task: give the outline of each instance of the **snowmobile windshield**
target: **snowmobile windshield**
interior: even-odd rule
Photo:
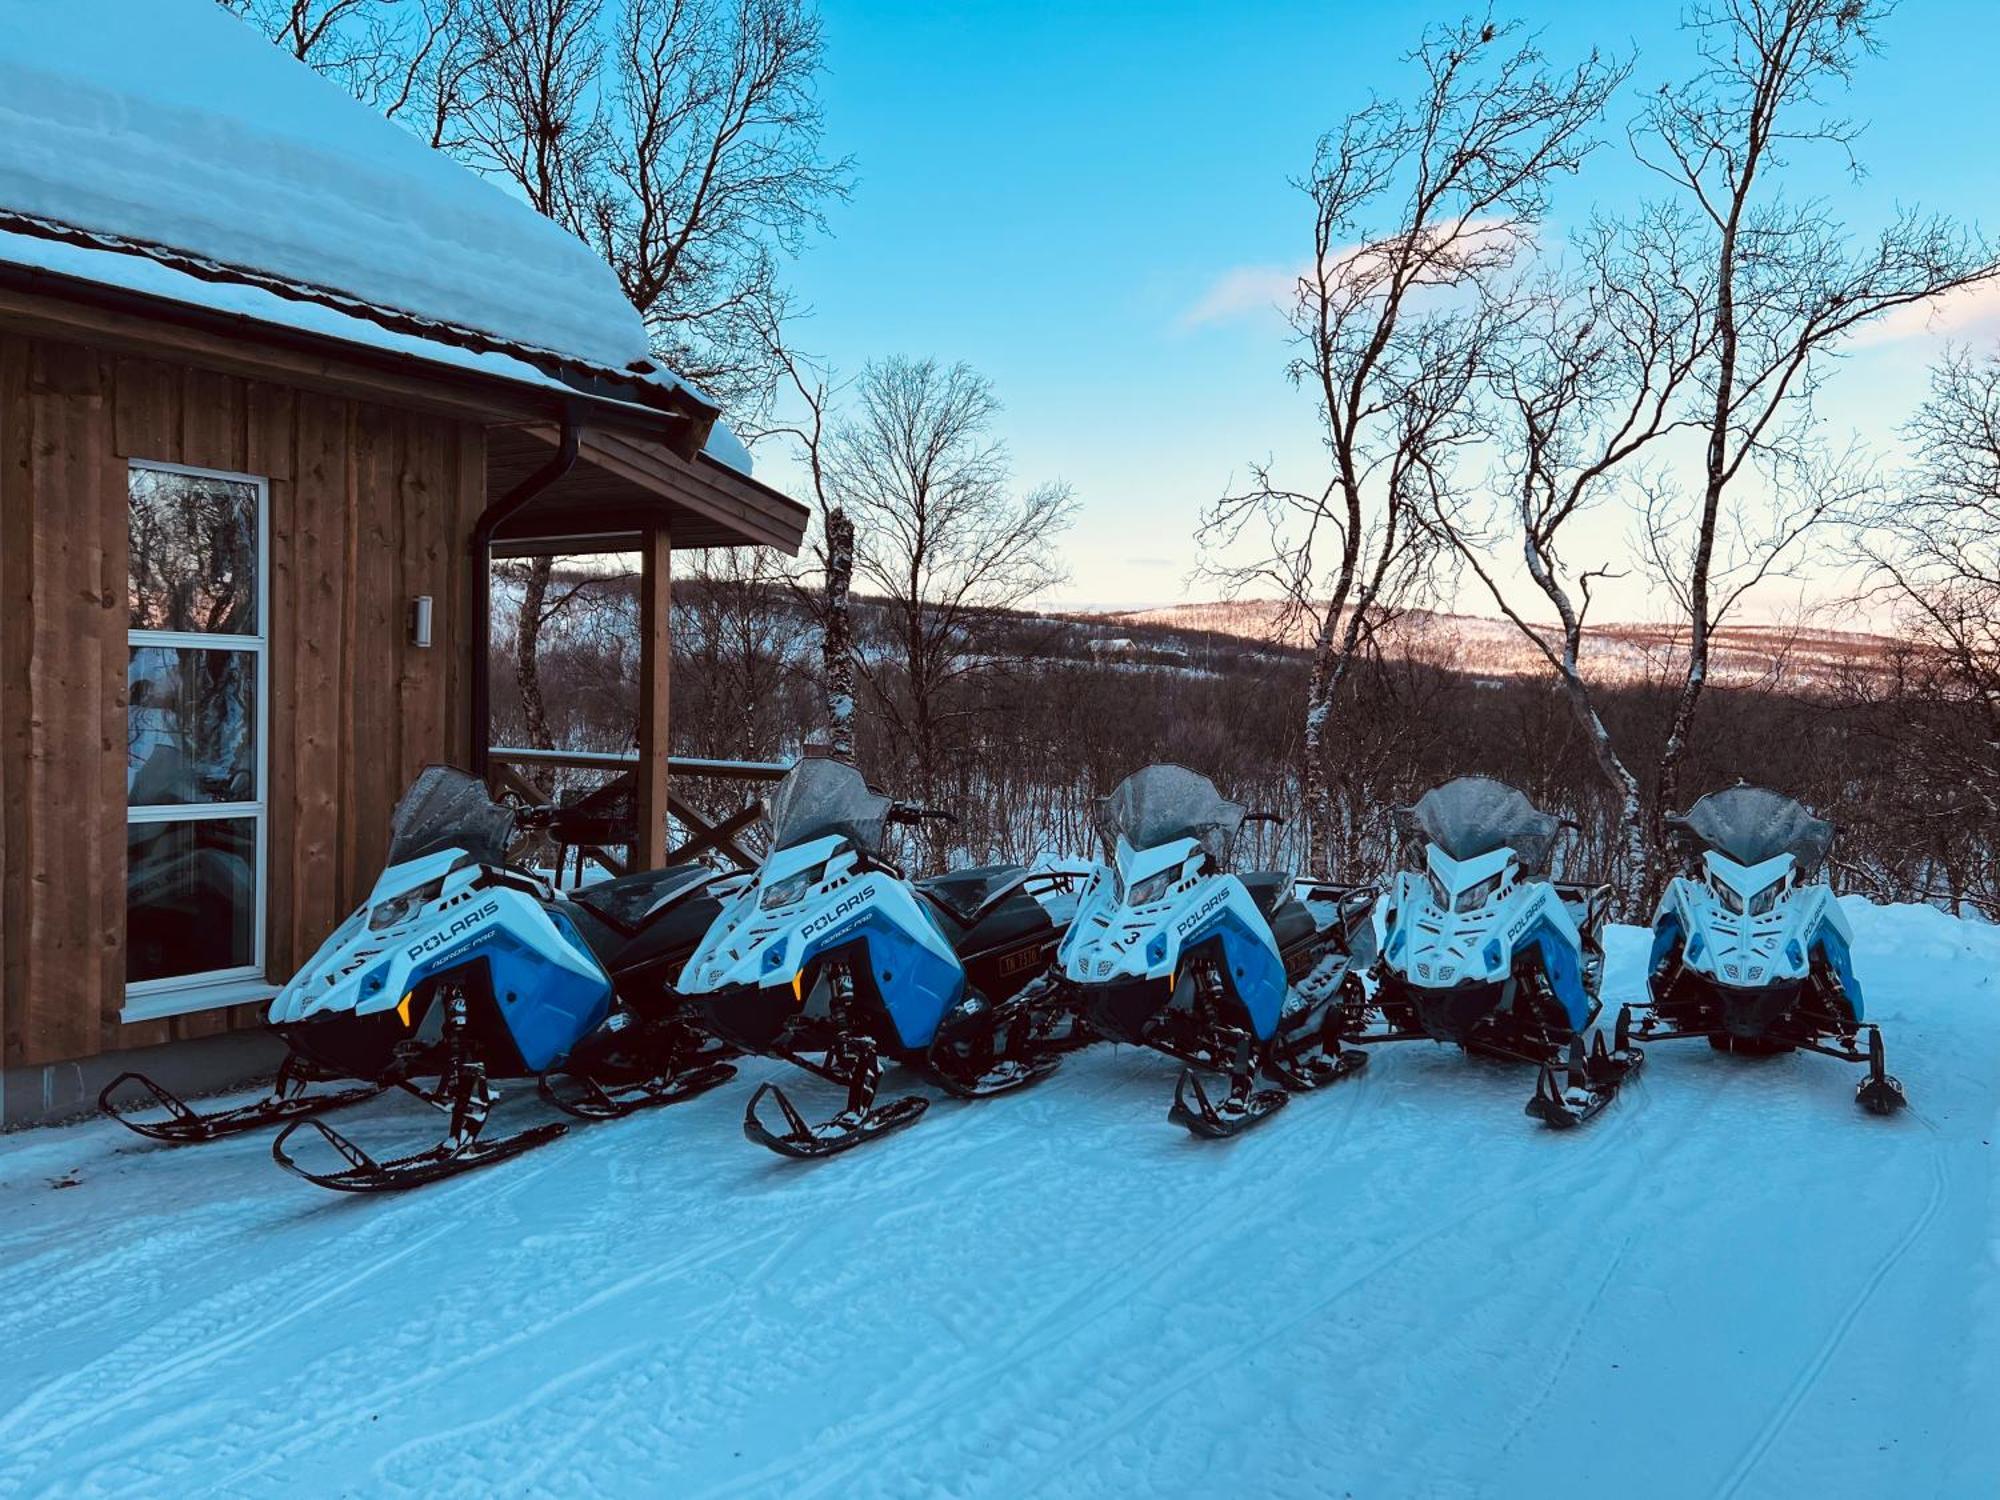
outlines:
[[[481,864],[504,864],[515,823],[515,811],[493,801],[482,781],[449,765],[430,765],[423,770],[404,793],[393,814],[387,864],[396,865],[448,848],[462,848]]]
[[[1119,836],[1135,849],[1153,848],[1184,837],[1198,840],[1218,868],[1226,868],[1231,846],[1246,813],[1243,806],[1223,798],[1210,779],[1174,764],[1156,764],[1131,775],[1099,804],[1098,825],[1108,851],[1114,851]]]
[[[1461,862],[1506,846],[1514,850],[1525,874],[1545,872],[1561,820],[1537,809],[1522,792],[1504,783],[1485,777],[1460,777],[1428,792],[1406,813],[1419,831],[1447,857]]]
[[[1787,854],[1793,855],[1799,874],[1809,873],[1827,858],[1834,836],[1834,825],[1813,815],[1795,799],[1764,788],[1744,785],[1705,795],[1677,823],[1706,848],[1747,867]]]
[[[771,798],[769,813],[773,850],[788,848],[826,836],[844,837],[866,854],[880,856],[892,800],[870,790],[860,772],[841,762],[825,759],[801,760],[784,778]]]

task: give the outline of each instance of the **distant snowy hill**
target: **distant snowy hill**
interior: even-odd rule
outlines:
[[[1727,627],[1717,633],[1711,680],[1731,685],[1825,683],[1844,672],[1875,672],[1896,643],[1891,638],[1867,633],[1797,627],[1744,625]],[[1501,619],[1413,610],[1393,625],[1388,640],[1415,658],[1481,676],[1539,675],[1548,669],[1545,660],[1511,623]],[[1091,623],[1110,629],[1146,626],[1305,646],[1309,643],[1299,629],[1281,635],[1278,605],[1261,601],[1215,601],[1091,613]],[[1681,658],[1684,636],[1659,625],[1610,623],[1590,627],[1585,637],[1585,675],[1601,681],[1641,681],[1673,670]]]

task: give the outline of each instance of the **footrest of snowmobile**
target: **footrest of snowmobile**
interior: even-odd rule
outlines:
[[[818,1126],[809,1126],[781,1089],[768,1081],[757,1089],[746,1106],[743,1124],[745,1137],[781,1155],[797,1159],[814,1159],[840,1153],[915,1122],[927,1110],[930,1100],[921,1096],[909,1096],[873,1109],[855,1119],[843,1115]],[[785,1120],[784,1132],[772,1132],[758,1117],[758,1107],[767,1095],[774,1097]]]
[[[1369,1054],[1361,1049],[1349,1047],[1330,1055],[1320,1050],[1309,1058],[1273,1059],[1265,1065],[1265,1071],[1289,1091],[1300,1092],[1324,1087],[1355,1075],[1368,1065]]]
[[[379,1163],[348,1139],[318,1119],[307,1118],[290,1125],[273,1141],[272,1154],[278,1166],[327,1189],[357,1193],[395,1191],[416,1187],[516,1156],[566,1134],[569,1126],[559,1122],[541,1125],[495,1141],[474,1140],[456,1149],[444,1145]],[[349,1164],[344,1170],[320,1173],[299,1164],[284,1149],[287,1140],[302,1126],[310,1126]]]
[[[293,1121],[366,1100],[382,1092],[380,1085],[366,1085],[318,1095],[285,1094],[283,1073],[272,1094],[253,1104],[205,1115],[143,1074],[128,1071],[111,1080],[99,1093],[98,1110],[139,1135],[170,1144],[193,1144],[217,1139],[285,1121]],[[133,1119],[113,1102],[113,1095],[129,1084],[143,1088],[169,1115],[163,1120]]]
[[[966,1099],[979,1098],[1025,1088],[1053,1074],[1061,1065],[1061,1056],[1049,1054],[1029,1059],[1010,1059],[998,1063],[974,1080],[959,1079],[934,1064],[924,1070],[933,1082],[955,1097]]]
[[[1219,1107],[1212,1102],[1194,1069],[1186,1067],[1180,1077],[1168,1118],[1202,1139],[1220,1139],[1236,1135],[1269,1118],[1288,1102],[1290,1095],[1284,1089],[1269,1089],[1232,1095]]]
[[[589,1074],[542,1074],[537,1081],[537,1091],[545,1102],[575,1118],[592,1121],[623,1118],[644,1109],[684,1102],[711,1090],[732,1079],[738,1071],[733,1064],[718,1062],[695,1067],[673,1075],[658,1075],[622,1083],[607,1082]],[[567,1092],[557,1087],[558,1077],[572,1081],[578,1088]]]

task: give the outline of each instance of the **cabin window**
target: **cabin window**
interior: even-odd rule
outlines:
[[[266,800],[267,484],[262,478],[135,462],[129,469],[127,725],[126,1019],[134,1020],[239,1001],[262,986]]]

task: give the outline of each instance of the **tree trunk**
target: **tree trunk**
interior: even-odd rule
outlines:
[[[1334,618],[1330,617],[1319,631],[1308,688],[1301,751],[1301,788],[1307,820],[1306,873],[1327,874],[1332,852],[1333,826],[1330,765],[1326,748],[1335,677]]]
[[[546,598],[552,575],[553,559],[539,556],[531,561],[527,574],[516,629],[515,673],[522,704],[529,746],[540,749],[553,749],[539,674],[538,652]],[[529,772],[529,778],[547,794],[551,790],[551,776],[547,769]]]
[[[1587,737],[1596,765],[1619,800],[1618,828],[1621,866],[1613,883],[1619,914],[1631,920],[1643,909],[1652,875],[1651,845],[1638,780],[1624,763],[1581,677],[1567,670],[1559,676],[1577,723]]]
[[[855,527],[843,508],[835,507],[827,513],[825,521],[827,556],[825,587],[825,619],[822,634],[822,660],[829,731],[829,752],[833,759],[852,764],[854,760],[855,685],[852,655],[853,639],[850,596],[854,557]]]

